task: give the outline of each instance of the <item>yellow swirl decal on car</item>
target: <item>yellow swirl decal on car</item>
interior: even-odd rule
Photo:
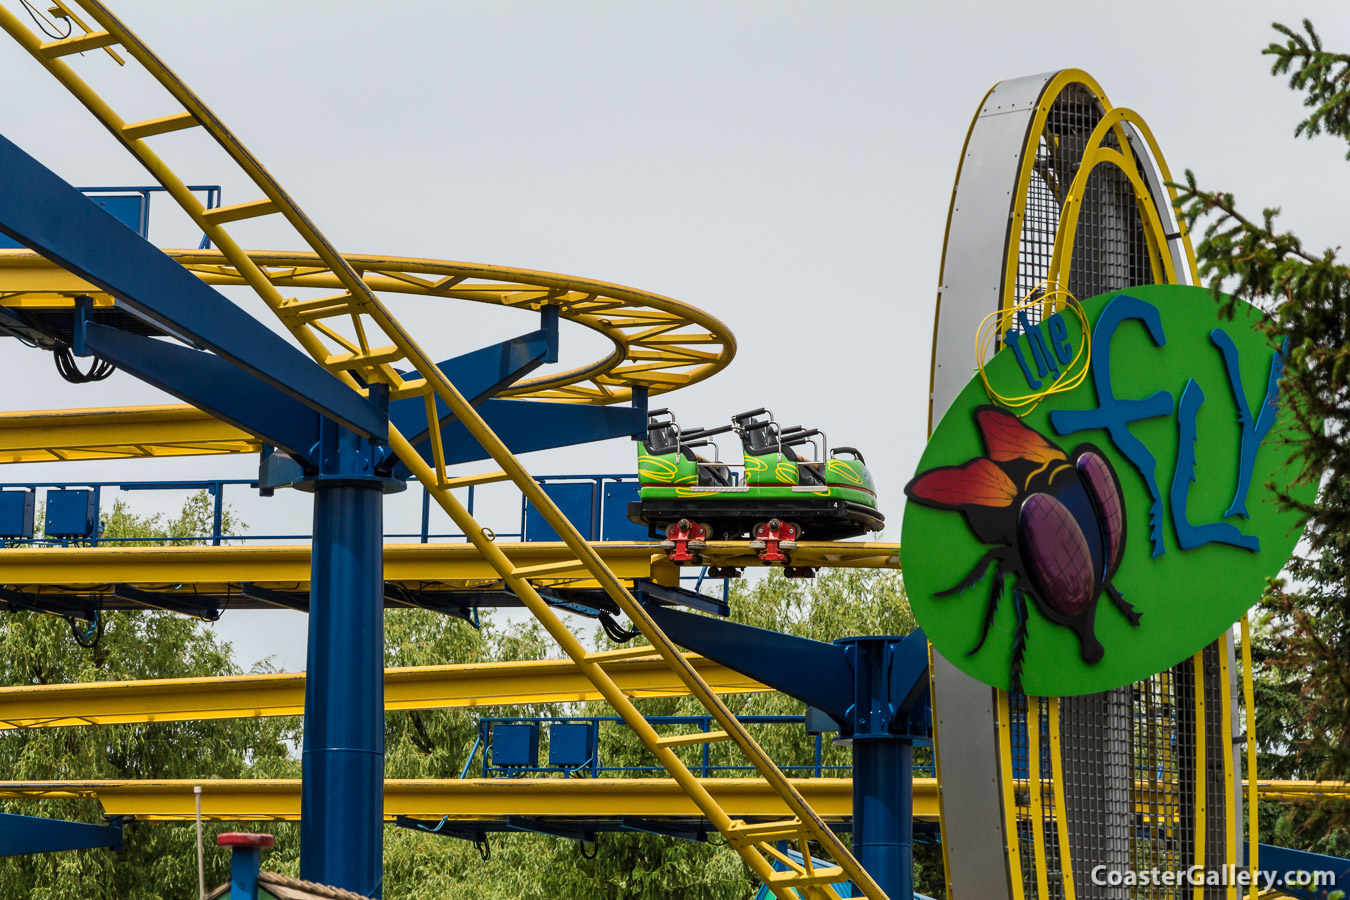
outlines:
[[[719,491],[697,491],[687,487],[676,487],[675,492],[676,496],[681,498],[700,497],[700,498],[721,496],[725,492]]]
[[[857,485],[863,485],[864,481],[846,462],[835,459],[830,459],[827,465],[828,474],[839,477],[837,478],[847,481]]]
[[[649,474],[655,477],[666,479],[672,478],[677,474],[678,466],[669,459],[644,455],[639,455],[639,472],[643,474]]]
[[[796,464],[791,461],[780,457],[775,466],[775,476],[780,483],[789,484],[795,484],[797,481],[798,472]]]

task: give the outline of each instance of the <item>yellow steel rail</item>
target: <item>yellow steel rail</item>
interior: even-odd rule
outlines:
[[[1194,760],[1195,782],[1193,856],[1195,866],[1204,867],[1206,860],[1206,839],[1209,816],[1207,803],[1209,774],[1207,740],[1207,719],[1206,715],[1204,651],[1200,650],[1192,659],[1194,676],[1195,756]],[[1192,892],[1194,900],[1204,900],[1203,886],[1196,886]]]
[[[461,819],[499,819],[508,815],[575,816],[580,808],[590,817],[629,815],[699,817],[702,811],[672,779],[608,778],[584,779],[387,779],[385,789],[385,816],[448,816]],[[81,780],[36,782],[0,781],[0,799],[92,799],[100,802],[106,814],[155,821],[190,821],[195,817],[193,786],[202,785],[202,816],[209,820],[250,821],[299,819],[301,783],[295,779],[179,780]],[[784,813],[778,794],[762,779],[702,778],[699,783],[737,816],[775,816]],[[852,780],[847,778],[791,779],[795,788],[825,816],[837,820],[852,816]],[[938,780],[918,777],[914,781],[914,817],[920,820],[938,820]],[[1290,785],[1316,786],[1311,782],[1261,782],[1261,795],[1283,792]],[[1322,785],[1341,797],[1348,785]]]
[[[1241,664],[1244,706],[1244,739],[1246,755],[1248,838],[1247,857],[1252,879],[1249,891],[1249,900],[1256,900],[1256,874],[1259,870],[1259,805],[1254,690],[1254,674],[1251,643],[1250,618],[1249,612],[1240,619],[1240,631],[1242,660]]]
[[[390,447],[497,571],[507,587],[519,597],[714,826],[740,854],[755,875],[784,900],[833,898],[827,884],[847,877],[871,900],[884,898],[884,892],[632,596],[621,579],[567,519],[376,294],[228,127],[135,35],[98,0],[56,0],[62,9],[81,8],[100,30],[87,37],[124,53],[165,90],[158,118],[128,122],[66,62],[77,43],[47,41],[7,7],[0,6],[0,26],[96,116],[170,194],[307,352],[351,387],[363,392],[361,385],[387,384],[391,397],[422,397],[428,413],[424,429],[432,433],[430,464],[396,427],[390,427]],[[657,733],[527,579],[450,490],[439,434],[437,399],[443,402],[544,517],[590,575],[640,631],[782,801],[787,816],[778,822],[750,824],[733,817],[678,757],[674,748]],[[149,143],[167,121],[212,138],[263,196],[209,211]],[[264,217],[289,225],[293,236],[317,255],[314,278],[335,280],[338,292],[318,301],[285,297],[270,274],[251,259],[225,225]],[[808,859],[814,842],[836,865],[810,870],[798,863],[786,873],[774,870],[773,859],[785,859],[773,845],[783,839],[793,840]],[[639,330],[632,341],[659,353],[684,341],[671,335],[672,325],[663,323]],[[653,385],[649,375],[636,366],[624,376],[627,385]],[[631,387],[596,385],[596,392],[619,400]],[[544,290],[538,298],[521,297],[549,303],[554,292]],[[85,74],[98,75],[97,63],[89,65]]]
[[[254,437],[191,406],[164,405],[106,409],[74,409],[0,413],[0,463],[209,455],[227,453],[257,453],[261,443]]]
[[[0,688],[0,728],[38,728],[300,715],[304,710],[305,672],[206,678],[186,678],[122,682],[34,685]],[[570,659],[392,668],[385,671],[385,710],[481,707],[510,704],[577,702],[603,699]],[[649,648],[637,648],[597,654],[597,661],[608,671],[616,684],[632,699],[688,696],[688,689]],[[722,693],[759,693],[773,690],[712,660],[690,655],[690,663],[712,689]]]
[[[587,817],[630,816],[701,817],[701,811],[674,780],[627,778],[564,779],[560,778],[516,779],[482,779],[386,780],[384,817],[405,816],[470,819],[501,819],[508,815],[576,817],[581,809]],[[202,785],[202,818],[227,821],[294,820],[300,817],[300,780],[206,780],[23,782],[0,782],[0,798],[97,799],[107,815],[154,821],[189,821],[195,817],[194,786]],[[700,778],[699,784],[735,815],[751,817],[782,816],[785,810],[779,795],[762,779]],[[852,779],[792,779],[793,787],[833,820],[852,816]],[[915,779],[914,818],[932,821],[937,819],[936,782],[932,779]]]
[[[187,593],[221,590],[243,582],[290,589],[308,589],[311,551],[308,545],[232,546],[212,547],[9,548],[2,577],[7,586],[95,589],[114,583],[173,586]],[[501,580],[499,574],[470,543],[385,545],[384,552],[385,580],[421,587],[489,587]],[[618,577],[627,579],[661,577],[667,581],[675,576],[675,568],[653,544],[608,542],[597,546]],[[498,550],[519,566],[554,564],[576,559],[562,543],[503,543]],[[567,576],[563,573],[550,575],[547,580],[558,581]]]
[[[5,552],[5,565],[0,577],[4,585],[35,593],[106,592],[115,584],[131,584],[168,593],[229,593],[245,582],[285,590],[307,590],[311,571],[311,551],[308,545],[230,545],[203,547],[8,548]],[[420,589],[493,589],[504,581],[499,572],[472,543],[439,543],[435,544],[387,544],[384,548],[384,580]],[[596,584],[566,545],[557,542],[493,543],[494,549],[518,568],[558,567],[575,562],[574,572],[552,568],[528,580],[583,587]],[[651,579],[664,584],[676,584],[679,569],[650,542],[598,542],[591,545],[617,579]],[[860,542],[801,542],[793,557],[795,565],[898,568],[898,545]],[[763,565],[744,542],[710,542],[703,556],[712,565]]]
[[[543,306],[557,307],[560,317],[599,333],[613,349],[597,360],[562,372],[522,380],[502,395],[587,403],[611,403],[630,399],[632,385],[642,385],[655,394],[696,383],[727,367],[735,353],[735,338],[727,327],[714,317],[690,305],[650,292],[573,276],[511,267],[427,259],[345,254],[341,257],[369,290],[445,300],[462,300],[536,312]],[[0,307],[57,308],[72,307],[74,296],[89,295],[113,303],[93,286],[28,250],[0,250]],[[246,251],[247,260],[276,288],[331,291],[345,290],[343,279],[315,253]],[[219,250],[166,250],[167,254],[212,285],[241,285],[250,279]],[[312,321],[333,316],[333,300],[292,300],[293,315]]]
[[[1327,782],[1292,780],[1286,781],[1261,779],[1256,782],[1257,792],[1262,799],[1297,801],[1313,798],[1331,798],[1343,800],[1350,799],[1350,782]],[[1250,787],[1250,783],[1244,779],[1244,785]]]

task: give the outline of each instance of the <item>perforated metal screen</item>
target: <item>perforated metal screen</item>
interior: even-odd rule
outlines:
[[[1224,766],[1229,757],[1222,721],[1227,686],[1218,658],[1226,649],[1215,643],[1201,653],[1201,685],[1206,753],[1198,757],[1196,660],[1189,660],[1135,685],[1106,693],[1062,699],[1058,711],[1062,785],[1054,783],[1049,732],[1052,700],[1009,696],[1008,720],[1016,843],[1023,897],[1054,900],[1066,897],[1062,834],[1066,834],[1075,896],[1080,900],[1196,897],[1191,885],[1136,887],[1096,883],[1090,874],[1098,865],[1112,871],[1182,871],[1203,861],[1210,868],[1228,862],[1225,824],[1228,807]],[[1073,83],[1060,93],[1048,114],[1026,190],[1025,212],[1019,237],[1013,302],[1026,297],[1049,277],[1062,214],[1090,138],[1104,112],[1087,88]],[[1157,280],[1134,188],[1116,166],[1100,165],[1088,175],[1081,193],[1067,288],[1078,299]],[[1032,766],[1028,722],[1038,723],[1039,765]],[[1135,152],[1108,133],[1103,145],[1130,154]],[[1204,897],[1223,897],[1224,888],[1205,888]],[[1063,830],[1056,818],[1057,800],[1064,804]],[[1203,849],[1196,839],[1203,828]]]

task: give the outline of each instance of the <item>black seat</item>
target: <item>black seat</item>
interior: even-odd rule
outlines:
[[[680,433],[678,426],[673,422],[650,423],[646,443],[647,451],[652,454],[661,455],[674,452],[679,445]]]
[[[827,483],[825,475],[825,463],[798,463],[798,474],[800,485],[823,485]]]

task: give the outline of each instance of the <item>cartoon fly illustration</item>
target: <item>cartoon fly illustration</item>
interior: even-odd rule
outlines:
[[[985,642],[1008,576],[1012,576],[1017,625],[1012,658],[1011,688],[1019,693],[1027,626],[1026,596],[1030,595],[1045,618],[1076,631],[1083,661],[1091,664],[1101,660],[1104,650],[1094,631],[1096,605],[1103,590],[1134,627],[1142,617],[1110,582],[1120,564],[1127,530],[1119,480],[1107,459],[1095,445],[1081,444],[1068,454],[1001,407],[982,405],[973,411],[988,454],[957,466],[938,467],[919,474],[905,487],[906,496],[926,506],[962,512],[974,536],[993,546],[961,582],[936,596],[956,595],[979,583],[992,564],[994,577],[978,644],[968,653],[977,653]]]

